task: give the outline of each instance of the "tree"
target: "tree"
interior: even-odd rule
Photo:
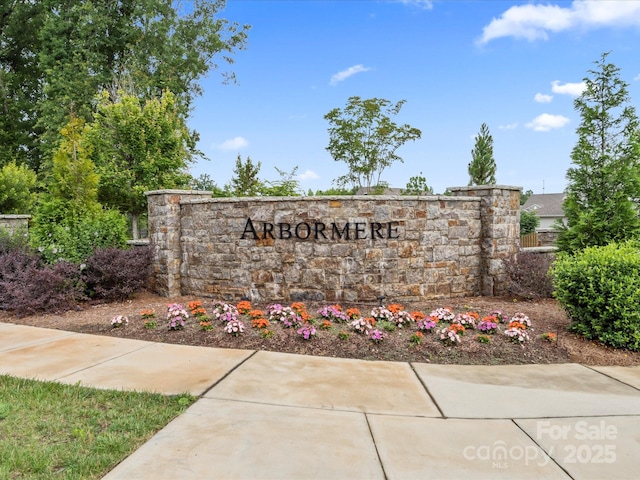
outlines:
[[[634,109],[631,105],[626,83],[620,79],[618,67],[608,61],[608,53],[604,53],[595,63],[596,67],[584,80],[586,87],[581,96],[575,99],[574,106],[581,116],[581,122],[577,130],[578,141],[571,154],[573,166],[566,173],[568,182],[563,208],[568,222],[558,238],[558,246],[564,251],[577,251],[589,246],[600,246],[638,236],[640,231],[640,150],[638,129],[639,121]]]
[[[126,239],[126,219],[116,211],[103,209],[97,198],[99,179],[94,165],[90,158],[92,147],[86,140],[88,128],[81,118],[73,117],[61,131],[62,141],[54,154],[48,193],[44,194],[37,206],[29,233],[30,241],[41,253],[46,261],[52,263],[62,260],[80,263],[90,256],[95,248],[111,246],[124,248]]]
[[[414,176],[410,177],[409,181],[406,186],[401,195],[433,195],[433,188],[427,185],[426,178],[422,175],[422,171],[418,176]]]
[[[475,138],[475,145],[471,152],[472,160],[468,166],[468,171],[470,178],[469,185],[492,185],[496,183],[495,175],[496,173],[496,164],[493,155],[493,139],[486,124],[482,123],[479,134]]]
[[[363,100],[357,96],[349,97],[345,110],[335,108],[323,117],[330,123],[329,132],[330,141],[326,149],[336,161],[346,162],[349,172],[335,180],[338,186],[352,185],[359,188],[364,187],[368,189],[373,185],[381,185],[381,173],[397,161],[402,162],[402,158],[396,154],[397,149],[407,142],[421,138],[421,131],[407,124],[399,125],[393,122],[390,117],[398,114],[406,101],[402,100],[393,105],[389,100],[375,98]]]
[[[191,178],[187,172],[188,165],[198,153],[195,149],[184,118],[180,112],[174,94],[166,91],[161,97],[142,102],[136,97],[123,94],[115,104],[107,93],[103,92],[97,107],[97,114],[87,133],[87,139],[93,150],[93,157],[100,173],[99,200],[105,205],[131,215],[133,239],[138,239],[138,219],[147,209],[145,191],[161,189],[187,187]]]
[[[267,196],[300,196],[300,187],[299,182],[296,177],[298,168],[297,166],[293,168],[291,172],[287,172],[282,170],[277,167],[274,167],[280,176],[280,180],[270,181],[266,181],[261,190],[261,194]]]
[[[225,0],[192,0],[186,3],[175,0],[105,0],[88,2],[84,0],[8,0],[0,5],[0,108],[6,116],[0,115],[0,139],[6,147],[5,156],[28,162],[36,171],[57,147],[60,128],[66,124],[72,112],[89,122],[92,118],[94,96],[102,90],[118,91],[112,84],[119,86],[128,81],[137,88],[134,94],[142,99],[157,98],[167,89],[175,94],[182,114],[188,114],[194,97],[202,92],[197,81],[217,66],[219,57],[231,64],[234,51],[245,48],[248,26],[241,27],[218,17],[225,4]]]
[[[37,2],[30,2],[22,0],[10,0],[0,2],[0,143],[3,147],[0,151],[0,166],[15,161],[18,165],[28,163],[31,158],[37,155],[38,145],[35,138],[38,133],[34,108],[34,101],[40,95],[42,71],[31,46],[42,26],[43,17],[41,5]]]
[[[31,212],[36,198],[34,191],[36,184],[36,174],[25,165],[17,165],[13,162],[4,165],[0,170],[0,213],[9,214],[27,214]]]
[[[521,193],[520,200],[520,204],[521,206],[524,205],[530,196],[533,195],[533,191],[530,189]]]
[[[87,145],[85,138],[87,127],[82,119],[73,116],[66,126],[62,128],[61,133],[63,140],[54,154],[53,159],[52,177],[49,183],[50,198],[64,204],[65,217],[77,218],[87,212],[93,212],[101,209],[98,199],[98,188],[99,178],[94,164],[90,158],[91,154],[91,146]]]
[[[530,211],[524,210],[520,212],[520,234],[524,235],[535,232],[537,228],[540,224],[540,219],[535,211]]]
[[[232,196],[242,197],[251,196],[258,196],[261,192],[263,188],[263,184],[260,180],[258,176],[261,166],[261,162],[253,163],[249,156],[244,163],[239,153],[238,154],[235,167],[232,178],[226,188]]]
[[[344,196],[355,195],[357,191],[357,187],[345,188],[339,188],[334,187],[326,190],[316,190],[315,194],[309,189],[309,196]]]

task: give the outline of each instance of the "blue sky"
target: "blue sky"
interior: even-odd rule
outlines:
[[[508,1],[344,0],[229,0],[220,17],[251,26],[246,50],[236,53],[234,65],[220,64],[220,71],[232,70],[237,76],[237,85],[223,85],[218,70],[202,81],[203,95],[198,98],[189,124],[202,136],[198,147],[211,159],[192,165],[191,172],[196,176],[207,172],[221,187],[230,180],[238,153],[262,164],[260,178],[274,181],[280,177],[274,167],[288,172],[297,166],[302,190],[330,189],[333,180],[347,172],[347,165],[333,160],[327,151],[329,123],[322,117],[334,108],[345,108],[349,97],[382,98],[395,102],[403,99],[407,102],[394,120],[421,129],[422,138],[397,150],[405,163],[394,163],[381,177],[393,187],[405,187],[410,177],[422,173],[437,194],[449,186],[467,186],[470,153],[483,121],[493,135],[498,184],[520,186],[538,193],[562,192],[580,118],[572,105],[583,80],[603,52],[612,51],[608,59],[621,69],[620,77],[628,83],[632,104],[638,107],[640,99],[640,1],[624,0],[526,2]]]

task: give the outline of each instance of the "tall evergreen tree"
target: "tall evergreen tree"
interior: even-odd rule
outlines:
[[[573,166],[566,173],[568,183],[563,208],[568,223],[559,238],[558,245],[562,250],[573,251],[596,245],[602,245],[638,236],[640,232],[640,166],[639,121],[634,109],[631,105],[626,83],[619,76],[619,68],[608,62],[608,53],[603,53],[596,63],[596,70],[589,70],[589,76],[584,79],[586,87],[581,96],[574,101],[574,107],[580,114],[582,120],[577,130],[578,141],[571,154]]]
[[[259,179],[258,175],[261,168],[261,162],[253,163],[249,156],[244,163],[240,154],[238,154],[235,167],[232,178],[226,188],[232,196],[242,197],[259,195],[264,187],[263,182]]]
[[[496,164],[493,155],[493,139],[486,124],[482,123],[479,134],[475,138],[475,146],[471,152],[472,160],[468,166],[468,171],[470,178],[469,185],[491,185],[496,183],[495,175],[496,173]]]

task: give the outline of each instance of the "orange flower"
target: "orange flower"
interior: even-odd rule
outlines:
[[[476,312],[469,311],[465,313],[472,317],[476,320],[480,319],[479,318],[479,314]]]
[[[265,328],[269,326],[269,322],[267,319],[261,318],[257,318],[252,320],[252,327],[256,328],[261,329]]]
[[[427,317],[426,316],[423,312],[419,311],[413,311],[411,312],[410,313],[411,318],[412,317],[414,321],[418,321],[423,320]]]
[[[393,313],[396,314],[402,310],[403,310],[403,306],[399,304],[391,304],[387,306],[387,310],[388,310]]]
[[[198,307],[191,310],[192,314],[197,317],[198,316],[202,316],[206,315],[206,310],[202,307]]]
[[[418,331],[419,332],[415,332],[414,335],[415,336],[419,338],[425,337],[423,333]]]
[[[333,325],[331,321],[327,320],[324,320],[322,323],[320,328],[326,330],[330,329]]]
[[[526,325],[523,324],[523,323],[516,321],[512,321],[508,324],[508,328],[515,328],[523,330],[526,330]]]
[[[482,318],[482,321],[487,322],[498,323],[497,317],[495,316],[486,316]]]
[[[291,305],[292,310],[293,310],[299,313],[299,312],[307,310],[303,302],[293,302]]]
[[[351,320],[358,318],[362,316],[360,310],[357,308],[349,308],[348,310],[347,308],[346,314]]]
[[[311,315],[305,311],[301,311],[299,312],[298,312],[303,322],[307,322],[311,319]]]
[[[254,319],[264,317],[264,311],[260,310],[251,310],[248,312],[248,316]]]
[[[141,316],[145,319],[153,318],[155,316],[155,312],[151,309],[145,309],[140,312]]]
[[[192,301],[188,303],[188,307],[192,312],[197,309],[202,307],[202,302],[200,301]]]
[[[251,303],[248,301],[245,300],[238,302],[237,307],[238,311],[242,314],[246,314],[250,312],[251,308]]]
[[[455,332],[456,333],[462,333],[465,331],[465,327],[463,325],[459,324],[452,324],[449,326],[449,330],[451,330]]]
[[[368,323],[373,327],[374,325],[375,327],[376,322],[374,318],[372,317],[368,317],[363,320]]]
[[[429,316],[430,320],[437,324],[440,320],[437,316]]]

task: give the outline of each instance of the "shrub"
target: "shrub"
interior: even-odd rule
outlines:
[[[25,316],[40,312],[58,312],[71,309],[79,302],[85,299],[83,294],[84,286],[80,278],[80,270],[78,266],[67,262],[60,262],[52,266],[39,267],[39,257],[24,252],[14,251],[0,256],[0,298],[2,308],[13,311],[19,316]]]
[[[4,165],[0,170],[0,212],[7,214],[25,214],[30,213],[36,198],[34,191],[36,186],[37,178],[36,173],[24,165],[18,165],[13,161]]]
[[[520,212],[520,234],[523,235],[529,234],[535,232],[537,228],[540,224],[540,219],[534,211],[530,211],[524,210]]]
[[[552,271],[555,289],[555,296],[572,321],[570,329],[590,339],[596,339],[617,348],[626,348],[640,351],[640,246],[637,242],[628,242],[621,244],[612,244],[602,247],[590,247],[572,255],[568,254],[560,255]]]
[[[126,218],[116,211],[109,210],[94,212],[78,218],[66,217],[54,202],[42,206],[34,218],[34,225],[30,232],[32,246],[40,252],[47,263],[54,263],[61,260],[78,263],[85,262],[93,253],[94,249],[111,247],[122,248],[126,246],[127,233]]]
[[[509,259],[505,261],[505,270],[508,277],[509,285],[509,292],[514,295],[529,299],[550,298],[553,294],[553,282],[549,272],[552,261],[552,256],[545,254],[537,253],[520,250],[515,258]]]
[[[21,228],[13,232],[2,228],[0,228],[0,255],[14,251],[24,251],[28,250],[28,233],[27,229]]]
[[[91,257],[87,260],[85,269],[83,273],[83,279],[90,297],[104,299],[110,301],[120,301],[126,299],[146,285],[151,269],[151,248],[137,248],[125,250],[110,248],[96,249]]]
[[[37,267],[39,259],[37,256],[16,248],[12,248],[10,245],[0,242],[0,248],[4,249],[0,251],[0,308],[5,309],[9,309],[10,300],[8,290],[12,290],[12,284],[21,276],[21,272],[29,271]]]

